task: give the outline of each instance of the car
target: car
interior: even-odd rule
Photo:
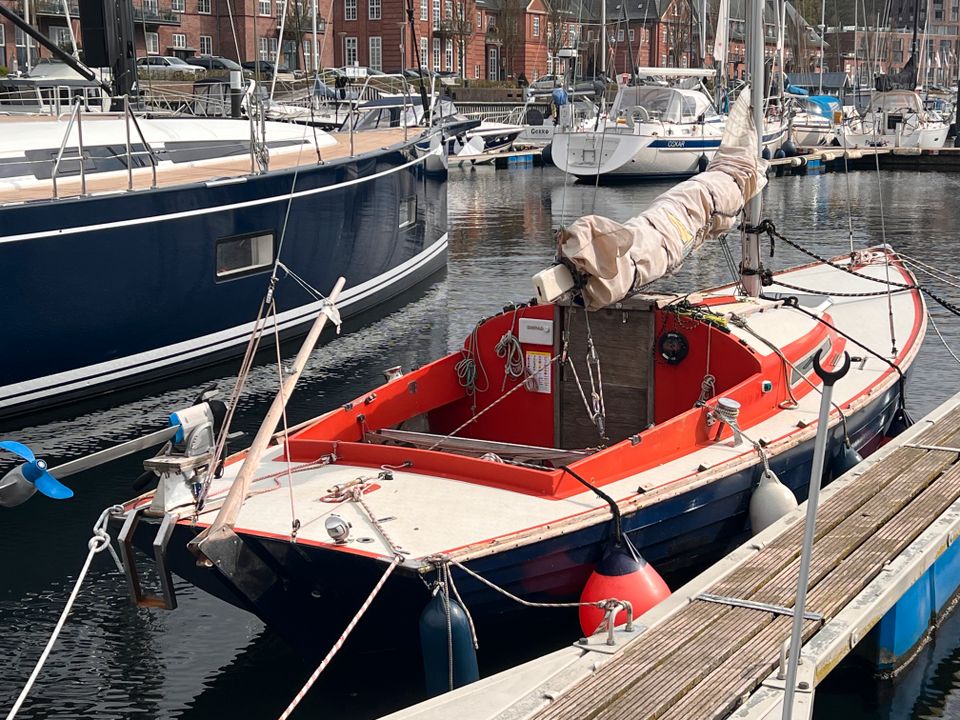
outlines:
[[[256,61],[248,61],[241,63],[242,68],[256,74],[258,70],[262,79],[272,79],[274,71],[274,63],[262,60]],[[277,76],[278,80],[289,81],[295,79],[294,73],[291,72],[288,66],[280,64],[277,68]]]
[[[564,86],[564,79],[562,75],[542,75],[528,86],[534,91],[552,90],[554,88]]]
[[[177,73],[184,73],[196,76],[203,72],[205,68],[190,64],[181,58],[169,56],[148,56],[137,59],[137,68],[146,69],[152,73],[158,75],[174,75]]]
[[[241,66],[236,62],[230,59],[218,56],[206,55],[201,55],[187,58],[186,62],[191,65],[200,67],[209,70],[225,70],[229,71],[236,70],[242,70]]]

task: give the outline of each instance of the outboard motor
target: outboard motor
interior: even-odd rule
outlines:
[[[218,392],[212,389],[202,392],[195,405],[170,413],[169,420],[171,427],[177,427],[176,434],[164,447],[158,455],[144,462],[145,473],[134,482],[134,489],[141,490],[154,482],[158,482],[158,488],[150,507],[151,511],[165,513],[175,508],[198,503],[200,499],[204,480],[214,459],[217,439],[226,415],[226,406],[222,401],[214,399]],[[223,473],[221,466],[216,469],[216,477]]]

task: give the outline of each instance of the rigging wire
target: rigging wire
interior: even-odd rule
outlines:
[[[284,454],[286,465],[286,475],[291,516],[291,540],[295,540],[300,524],[296,513],[293,488],[292,467],[288,444],[289,430],[285,402],[282,407],[283,434],[285,447]],[[279,387],[279,391],[282,392],[284,383],[284,375],[281,354],[279,326],[277,312],[276,299],[271,304],[274,327],[275,344]]]

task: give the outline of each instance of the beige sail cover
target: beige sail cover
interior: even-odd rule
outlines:
[[[588,309],[595,310],[621,300],[637,289],[677,269],[689,253],[708,239],[717,237],[731,229],[746,202],[762,189],[766,182],[766,162],[759,158],[757,134],[750,110],[750,90],[745,89],[733,106],[726,124],[720,147],[704,172],[677,185],[657,198],[647,210],[622,224],[598,215],[584,216],[561,231],[561,254],[588,278],[583,289],[583,297]]]

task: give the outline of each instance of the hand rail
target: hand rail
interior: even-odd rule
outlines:
[[[72,112],[51,174],[51,178],[53,187],[53,198],[58,200],[58,191],[57,178],[65,149],[69,138],[75,121],[78,129],[78,143],[81,185],[81,195],[86,195],[86,187],[84,161],[83,152],[82,129],[80,117],[82,104],[81,97],[75,97],[74,108]]]
[[[152,173],[152,180],[151,189],[157,188],[157,163],[156,154],[145,138],[141,128],[135,116],[130,108],[129,95],[124,95],[123,97],[126,137],[126,147],[128,182],[128,190],[133,190],[132,163],[132,156],[130,140],[130,125],[131,121],[150,160]]]

